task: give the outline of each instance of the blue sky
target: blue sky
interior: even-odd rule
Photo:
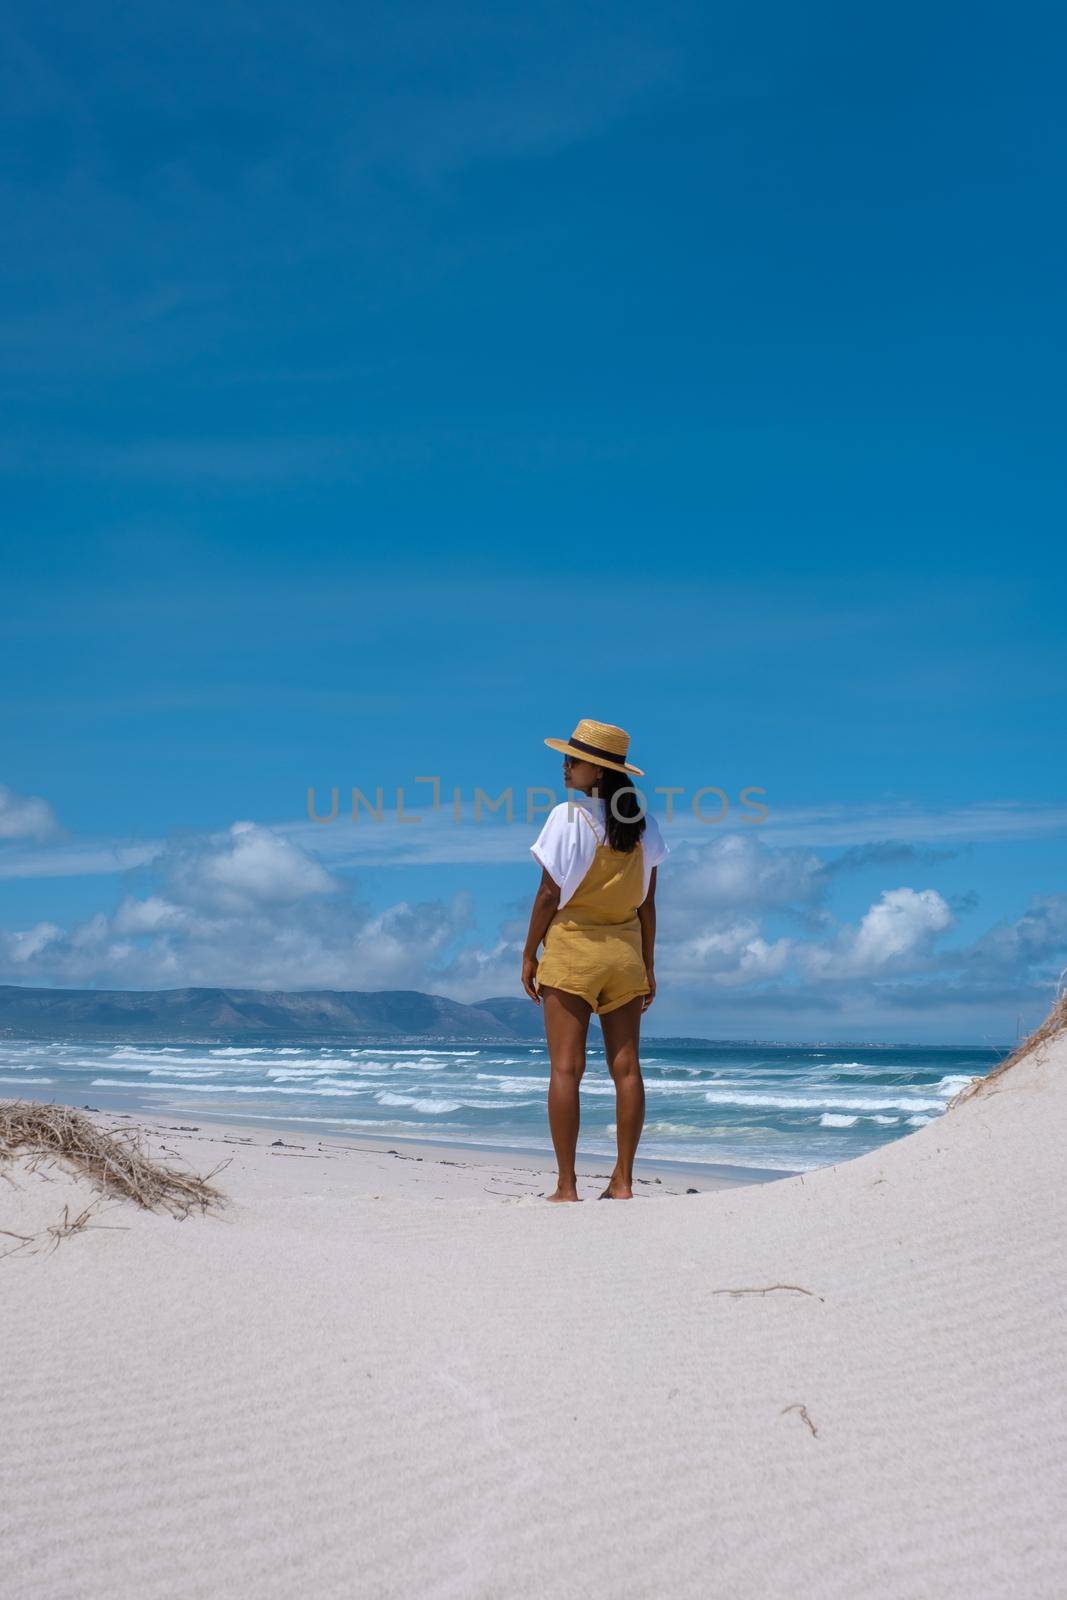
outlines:
[[[434,989],[465,1000],[515,991],[537,823],[308,824],[305,791],[406,786],[431,773],[464,795],[561,782],[544,739],[586,715],[626,725],[651,785],[720,786],[736,803],[722,826],[666,822],[655,1030],[766,1037],[1006,1039],[1042,1015],[1067,956],[1063,480],[1063,21],[1051,7],[766,8],[737,16],[700,7],[160,6],[79,21],[62,7],[9,7],[4,168],[3,723],[0,762],[0,982],[149,987],[188,982]],[[766,789],[767,824],[746,826],[735,800],[747,784]]]

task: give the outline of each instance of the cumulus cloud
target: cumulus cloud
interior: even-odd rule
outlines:
[[[142,900],[131,897],[124,898],[110,921],[111,930],[117,935],[135,937],[139,935],[156,933],[163,929],[177,927],[188,920],[188,913],[180,907],[154,894]]]
[[[6,785],[0,784],[0,840],[23,840],[44,841],[58,836],[61,830],[57,819],[50,804],[41,797],[21,795]]]
[[[293,905],[309,897],[337,893],[341,885],[310,856],[287,839],[269,829],[244,821],[235,823],[223,834],[169,850],[162,864],[172,898],[187,904],[224,913],[238,913],[256,907]]]
[[[509,937],[507,929],[487,947],[469,946],[459,951],[437,974],[437,988],[451,998],[468,1003],[495,997],[520,994],[519,976],[525,928]]]
[[[45,921],[28,929],[0,935],[0,946],[7,958],[6,964],[12,972],[31,970],[38,955],[54,941],[62,937],[62,931],[55,923]]]
[[[111,914],[99,913],[65,930],[51,921],[0,936],[0,971],[5,981],[66,985],[151,986],[218,985],[259,987],[426,988],[471,919],[468,896],[416,904],[402,902],[378,912],[354,900],[347,886],[289,840],[260,825],[241,821],[223,832],[167,845],[153,864],[151,893],[125,896]]]
[[[714,923],[680,941],[667,940],[657,956],[657,968],[677,981],[692,984],[704,981],[720,987],[731,987],[757,983],[782,974],[787,967],[792,946],[790,941],[783,938],[771,943],[762,937],[758,922],[750,917]]]
[[[352,899],[349,882],[331,872],[289,835],[243,820],[218,833],[173,839],[162,846],[145,870],[146,891],[126,894],[110,914],[100,913],[67,929],[48,923],[0,937],[0,973],[19,982],[148,986],[204,983],[276,987],[427,987],[469,1001],[516,991],[526,915],[506,921],[493,941],[464,942],[473,924],[468,896],[372,910]],[[786,973],[794,950],[791,940],[766,936],[758,919],[764,913],[809,906],[822,894],[818,858],[809,851],[771,849],[746,836],[727,836],[692,847],[674,875],[659,960],[679,981],[731,988],[764,983]]]
[[[965,964],[974,976],[982,975],[993,979],[1020,978],[1037,971],[1048,979],[1055,978],[1067,963],[1067,893],[1035,897],[1028,908],[1018,919],[1002,921],[989,930],[964,955]]]
[[[862,975],[910,968],[920,959],[927,960],[934,937],[955,925],[952,911],[941,895],[934,889],[915,890],[907,887],[884,892],[879,900],[868,909],[857,928],[844,928],[830,946],[815,944],[803,950],[803,960],[809,972],[816,977]]]
[[[330,870],[290,832],[243,821],[221,831],[161,841],[113,908],[65,927],[50,919],[0,935],[0,982],[140,988],[209,985],[278,988],[429,989],[470,1003],[497,994],[516,994],[528,899],[510,908],[494,937],[476,939],[469,895],[371,908],[354,893],[351,877]],[[779,1018],[823,1013],[869,1019],[880,1007],[929,1010],[933,996],[959,1009],[987,997],[998,1004],[1048,992],[1067,961],[1067,895],[1040,896],[1019,918],[997,924],[970,946],[947,948],[940,942],[969,903],[926,886],[883,890],[854,922],[840,924],[826,904],[832,876],[812,850],[772,846],[740,833],[685,844],[672,852],[660,913],[657,962],[661,999],[655,1014],[658,1032],[680,1017],[711,1033],[727,1019],[760,1034],[762,1013]],[[29,839],[56,825],[50,807],[0,791],[10,838],[17,823]],[[885,865],[890,856],[876,847],[854,856],[852,866]]]
[[[668,914],[685,919],[696,913],[701,916],[725,910],[743,910],[748,913],[776,908],[806,906],[815,903],[825,891],[822,879],[823,863],[813,851],[767,847],[751,835],[736,833],[672,853],[670,860],[670,894],[666,909]]]
[[[758,915],[739,915],[734,911],[705,911],[698,926],[690,925],[679,931],[678,919],[666,919],[669,930],[657,944],[658,972],[694,999],[709,989],[757,991],[761,999],[788,983],[796,994],[805,985],[819,989],[829,981],[853,987],[863,982],[930,968],[935,938],[955,925],[952,911],[937,890],[902,888],[885,891],[856,925],[835,925],[830,918],[825,936],[805,939],[769,936]],[[816,893],[805,869],[793,877],[805,893]],[[760,862],[759,871],[771,870],[764,882],[775,883],[774,863]]]

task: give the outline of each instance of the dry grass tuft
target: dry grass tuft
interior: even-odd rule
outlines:
[[[1058,996],[1051,1011],[1041,1025],[1018,1046],[1010,1055],[988,1074],[966,1086],[948,1102],[948,1109],[975,1095],[984,1092],[988,1086],[1013,1067],[1038,1046],[1052,1039],[1067,1028],[1067,989]]]
[[[103,1129],[82,1112],[64,1105],[27,1101],[0,1102],[0,1162],[25,1152],[35,1159],[54,1158],[79,1175],[87,1176],[105,1194],[125,1197],[150,1210],[164,1211],[179,1219],[223,1202],[224,1195],[210,1183],[219,1166],[205,1177],[157,1162],[146,1152],[136,1129],[121,1129],[113,1132]]]

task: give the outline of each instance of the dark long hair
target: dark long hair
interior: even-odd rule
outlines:
[[[630,776],[626,773],[605,768],[593,792],[605,801],[606,842],[613,850],[629,853],[636,847],[647,827],[641,801]]]

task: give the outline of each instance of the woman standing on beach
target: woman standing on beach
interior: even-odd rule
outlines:
[[[643,776],[642,770],[626,762],[630,736],[620,728],[583,718],[569,740],[545,739],[547,745],[564,753],[563,774],[569,797],[553,809],[531,851],[544,870],[532,909],[522,965],[522,986],[542,1008],[550,1059],[549,1122],[558,1165],[558,1184],[549,1201],[577,1201],[575,1158],[580,1120],[579,1085],[585,1069],[586,1040],[592,1011],[600,1016],[607,1063],[616,1087],[618,1159],[602,1198],[632,1199],[633,1163],[644,1121],[645,1097],[639,1062],[640,1017],[655,997],[654,955],[656,869],[668,852],[654,817],[646,813],[629,774]]]

